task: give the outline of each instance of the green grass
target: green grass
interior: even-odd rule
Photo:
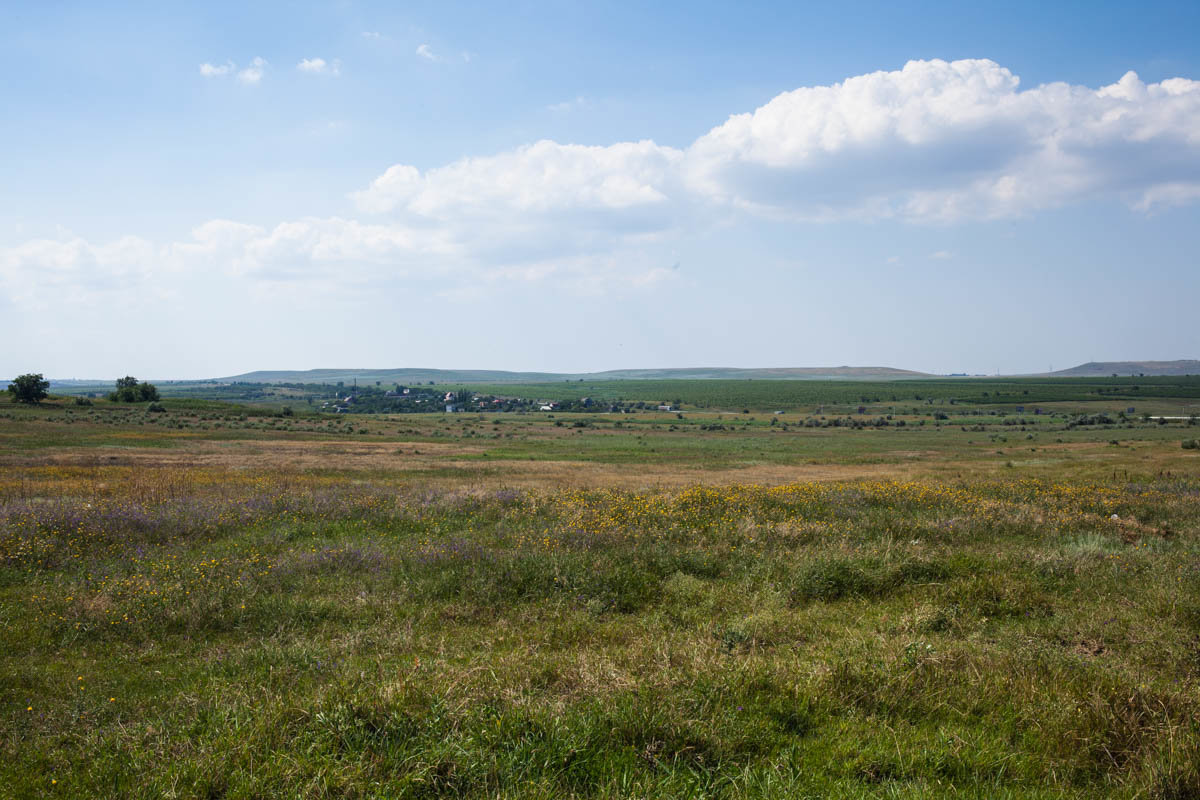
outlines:
[[[614,492],[439,494],[289,475],[236,476],[135,492],[75,473],[63,478],[79,498],[36,504],[8,495],[0,572],[2,752],[0,782],[14,796],[160,797],[386,796],[611,797],[640,796],[785,797],[1190,797],[1200,790],[1200,604],[1197,483],[1100,487],[998,482],[953,486],[881,483],[693,490],[649,494]]]

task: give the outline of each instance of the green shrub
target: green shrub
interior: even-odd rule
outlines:
[[[116,381],[116,390],[109,395],[109,399],[114,402],[135,403],[145,401],[157,401],[159,397],[158,389],[153,385],[147,382],[140,382],[132,376],[127,376]]]

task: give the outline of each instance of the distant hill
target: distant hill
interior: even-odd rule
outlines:
[[[218,379],[226,382],[271,383],[329,383],[358,381],[409,384],[426,383],[432,380],[439,383],[516,382],[541,382],[559,380],[569,377],[555,373],[515,372],[492,370],[447,370],[427,368],[364,369],[345,368],[341,369],[330,368],[301,371],[264,370]]]
[[[428,383],[539,383],[569,380],[652,380],[675,379],[778,379],[788,380],[819,379],[896,379],[934,377],[926,373],[885,367],[857,367],[841,366],[824,368],[684,368],[615,370],[593,373],[575,373],[516,372],[493,370],[452,370],[413,368],[383,369],[317,369],[302,371],[270,370],[258,371],[216,379],[223,382],[272,383],[331,383],[352,381],[409,384]]]
[[[1114,374],[1121,376],[1141,375],[1150,376],[1167,376],[1200,375],[1200,360],[1189,359],[1170,361],[1137,361],[1089,362],[1072,368],[1051,372],[1046,375],[1058,377],[1108,377]]]
[[[593,380],[616,379],[776,379],[876,379],[933,377],[925,373],[886,367],[859,367],[842,366],[819,368],[680,368],[615,370],[574,376]]]

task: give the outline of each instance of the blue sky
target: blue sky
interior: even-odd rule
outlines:
[[[885,365],[936,372],[1031,372],[1093,360],[1197,358],[1200,353],[1200,47],[1200,6],[1194,3],[934,3],[918,4],[540,3],[76,4],[47,2],[0,8],[0,299],[6,327],[0,375],[205,377],[263,368],[416,366],[577,371],[632,367]]]

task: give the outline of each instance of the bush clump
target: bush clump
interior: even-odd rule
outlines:
[[[152,384],[147,382],[139,382],[134,376],[127,376],[116,381],[116,390],[109,395],[109,399],[114,402],[134,403],[148,401],[157,401],[159,397],[158,389]]]

